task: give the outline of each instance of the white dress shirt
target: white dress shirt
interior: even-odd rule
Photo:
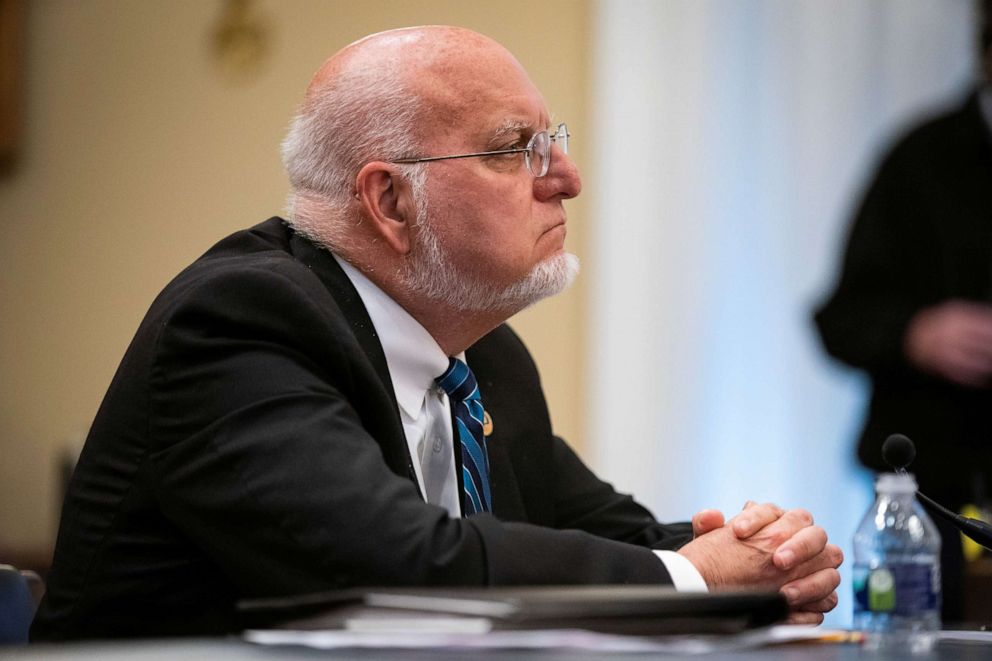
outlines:
[[[448,395],[434,382],[448,367],[449,359],[426,329],[390,297],[353,266],[338,256],[334,256],[358,293],[368,313],[384,352],[412,462],[421,491],[427,502],[444,507],[453,519],[461,516],[460,498],[455,470],[453,433]],[[655,551],[672,577],[674,586],[681,591],[707,591],[705,581],[687,558],[671,551]],[[465,361],[464,353],[457,358]],[[485,405],[485,392],[481,400]]]

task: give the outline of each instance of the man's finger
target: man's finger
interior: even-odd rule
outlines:
[[[791,580],[795,580],[802,577],[811,575],[823,569],[836,569],[843,563],[844,555],[842,550],[835,544],[828,543],[824,548],[822,552],[813,558],[797,566],[790,571]]]
[[[777,520],[784,514],[784,510],[771,503],[757,504],[749,501],[744,505],[744,510],[731,519],[732,528],[739,539],[744,539],[751,536],[761,529]]]
[[[837,592],[835,591],[826,597],[811,603],[798,605],[791,610],[801,612],[813,612],[824,613],[829,612],[837,606],[839,599]]]
[[[797,607],[816,603],[827,598],[835,592],[840,583],[840,575],[836,568],[828,567],[785,584],[780,591],[786,599],[790,606]]]
[[[789,540],[799,531],[811,525],[814,521],[808,511],[801,509],[792,509],[783,513],[779,518],[753,534],[755,539],[759,537],[773,546],[768,550],[771,552]]]
[[[798,625],[817,625],[822,623],[824,618],[823,613],[800,611],[795,611],[790,613],[785,621],[785,624]]]
[[[724,515],[719,510],[711,509],[706,509],[699,512],[693,516],[692,521],[693,536],[698,537],[712,531],[722,527],[725,523]]]
[[[827,534],[821,526],[810,526],[800,529],[790,538],[775,550],[773,557],[773,562],[777,568],[783,571],[788,571],[801,564],[816,557],[826,546],[828,539]]]

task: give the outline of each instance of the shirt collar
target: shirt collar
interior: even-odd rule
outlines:
[[[336,254],[334,256],[357,291],[376,331],[383,349],[398,405],[403,413],[412,420],[417,420],[422,410],[426,393],[436,386],[435,379],[448,368],[449,359],[426,329],[404,309],[356,268]]]

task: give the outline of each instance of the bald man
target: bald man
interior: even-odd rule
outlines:
[[[366,585],[674,584],[677,589],[780,589],[792,605],[794,622],[818,622],[835,603],[840,553],[806,512],[752,504],[726,524],[720,512],[703,511],[689,523],[662,525],[637,503],[596,478],[552,430],[535,365],[505,321],[519,310],[566,288],[577,272],[577,259],[564,251],[566,216],[562,201],[580,194],[580,174],[566,153],[567,127],[552,125],[542,97],[512,54],[485,36],[452,27],[423,27],[375,34],[336,53],[317,73],[284,143],[284,160],[294,192],[288,221],[275,218],[226,238],[179,275],[154,302],[125,356],[94,422],[66,498],[49,588],[33,628],[34,639],[221,633],[231,629],[236,600]]]

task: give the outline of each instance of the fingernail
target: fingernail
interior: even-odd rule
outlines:
[[[735,529],[740,532],[747,532],[750,528],[753,522],[748,518],[744,517],[742,518],[738,518],[735,524]]]
[[[778,553],[779,561],[787,567],[791,567],[796,558],[795,552],[791,550],[787,549]]]
[[[782,593],[785,597],[789,603],[793,603],[798,600],[799,596],[799,592],[797,588],[791,587],[787,587],[782,590]]]

